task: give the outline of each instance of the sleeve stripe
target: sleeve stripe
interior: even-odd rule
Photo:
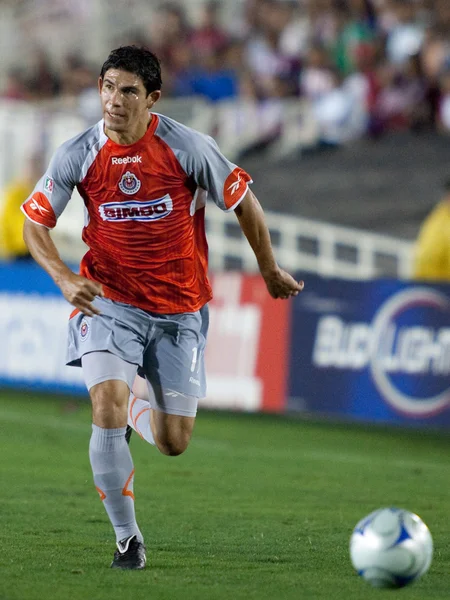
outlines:
[[[84,180],[89,169],[95,160],[98,154],[103,147],[107,142],[108,138],[105,134],[103,128],[103,120],[97,124],[98,139],[92,147],[90,151],[87,155],[82,166],[80,176],[80,183]]]
[[[247,193],[249,188],[249,184],[253,183],[253,180],[250,179],[246,184],[245,190],[244,191],[240,197],[231,207],[224,210],[224,212],[230,212],[234,210],[242,201]]]
[[[51,230],[52,228],[45,225],[31,218],[25,210],[23,206],[24,205],[20,206],[20,209],[27,219],[34,223],[46,228],[47,230]]]

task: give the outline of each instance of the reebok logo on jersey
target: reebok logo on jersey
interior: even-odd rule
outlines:
[[[35,199],[33,197],[30,203],[30,208],[35,211],[38,211],[41,215],[45,216],[45,213],[49,213],[48,209],[40,205],[38,201]]]
[[[249,175],[239,167],[236,167],[228,176],[225,181],[223,191],[223,197],[225,206],[227,210],[234,208],[239,201],[243,198],[248,188],[248,183],[251,183],[251,179]]]
[[[111,161],[113,165],[121,164],[138,163],[142,163],[142,158],[141,154],[136,156],[130,157],[131,156],[123,157],[113,157],[112,156]]]
[[[147,201],[137,201],[133,200],[121,202],[115,202],[105,203],[99,206],[99,211],[101,218],[105,221],[115,222],[132,221],[149,221],[162,219],[169,215],[173,209],[173,203],[169,193],[163,197],[155,200]]]
[[[239,189],[241,181],[241,178],[239,174],[238,175],[238,179],[227,188],[230,192],[230,195],[232,195]]]

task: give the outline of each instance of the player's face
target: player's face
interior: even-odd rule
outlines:
[[[147,127],[149,116],[148,112],[160,96],[159,91],[148,95],[140,77],[132,73],[117,69],[109,69],[105,74],[103,79],[99,78],[99,90],[106,129],[118,133],[130,133],[134,130],[143,127]]]

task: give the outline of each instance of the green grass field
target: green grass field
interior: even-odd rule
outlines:
[[[422,432],[314,423],[267,416],[235,415],[200,412],[193,440],[185,456],[166,458],[134,435],[130,442],[136,469],[135,491],[138,520],[147,542],[149,567],[143,572],[119,572],[108,569],[115,546],[112,531],[92,482],[88,453],[90,416],[88,404],[68,405],[67,400],[4,392],[0,394],[1,508],[0,600],[130,600],[214,600],[255,599],[369,600],[382,597],[423,600],[450,598],[450,533],[449,502],[450,480],[450,436]],[[348,540],[354,524],[369,511],[385,505],[396,505],[418,512],[429,526],[435,541],[435,556],[430,572],[420,581],[400,591],[374,590],[354,574],[348,558]]]

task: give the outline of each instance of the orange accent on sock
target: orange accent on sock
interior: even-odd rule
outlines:
[[[98,493],[99,493],[101,501],[103,501],[106,497],[106,495],[99,487],[95,486]]]
[[[138,420],[141,415],[148,411],[150,411],[150,407],[146,407],[139,412],[134,420],[133,424],[136,431],[140,436],[143,440],[144,438],[144,437],[138,428],[137,423]]]
[[[130,490],[128,490],[128,486],[133,477],[135,470],[134,467],[128,478],[122,491],[122,495],[131,497],[133,500],[133,502],[135,498],[133,492]]]
[[[133,398],[130,404],[129,413],[129,415],[133,424],[134,424],[133,415],[133,409],[135,402],[136,404],[137,398],[136,396],[133,396]]]

